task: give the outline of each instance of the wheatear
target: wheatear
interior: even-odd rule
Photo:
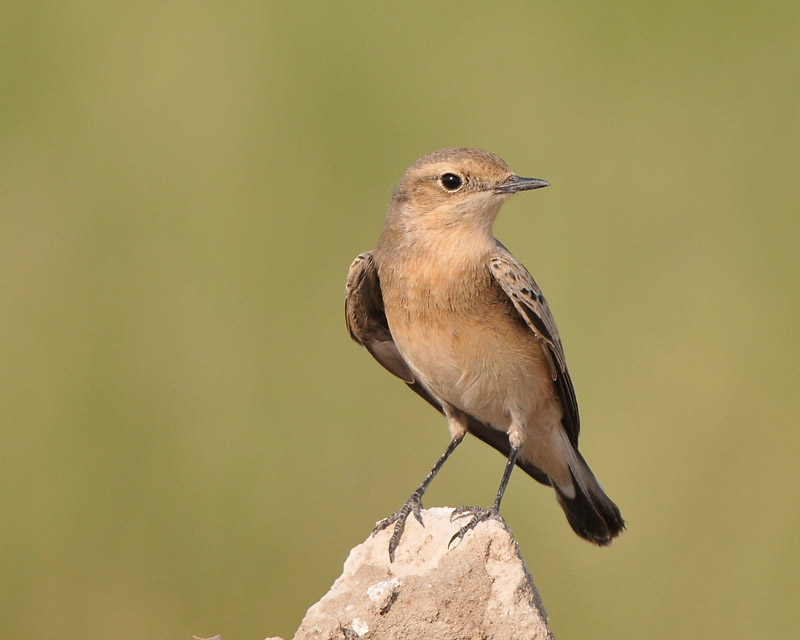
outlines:
[[[468,431],[507,456],[507,463],[493,507],[458,507],[453,517],[472,517],[449,541],[459,539],[483,520],[496,517],[514,464],[543,484],[552,486],[571,526],[578,535],[598,545],[606,545],[624,529],[624,522],[616,505],[607,497],[578,450],[579,412],[557,327],[540,289],[526,268],[492,235],[493,222],[504,200],[514,193],[549,186],[544,180],[516,176],[499,156],[476,148],[445,149],[423,156],[407,170],[393,194],[377,249],[358,256],[350,267],[346,289],[346,320],[350,335],[380,363],[446,416],[452,440],[431,471],[400,509],[376,525],[376,531],[395,525],[388,552],[392,561],[409,513],[421,522],[422,495],[437,472]]]

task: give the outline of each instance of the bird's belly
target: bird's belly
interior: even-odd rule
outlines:
[[[518,416],[536,415],[553,397],[553,385],[541,348],[528,328],[514,323],[497,323],[492,326],[479,322],[465,322],[456,317],[433,323],[424,322],[413,325],[392,327],[393,335],[402,355],[420,379],[438,398],[500,430],[507,430],[514,414]]]

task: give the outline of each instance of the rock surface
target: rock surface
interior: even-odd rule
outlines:
[[[450,521],[451,508],[423,509],[424,528],[411,516],[392,563],[388,562],[388,549],[391,527],[373,536],[351,551],[340,576],[326,595],[308,611],[293,640],[408,639],[552,640],[539,595],[521,557],[514,538],[501,522],[492,520],[480,524],[457,545],[448,550],[448,541],[462,523]]]

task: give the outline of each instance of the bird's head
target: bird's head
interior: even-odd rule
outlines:
[[[503,201],[514,193],[548,186],[548,182],[538,179],[521,177],[514,174],[500,157],[484,150],[467,148],[442,149],[425,155],[409,167],[395,190],[386,222],[406,232],[459,229],[491,232],[492,224]]]

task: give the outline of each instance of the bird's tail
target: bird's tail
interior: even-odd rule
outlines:
[[[565,447],[576,496],[570,498],[553,482],[558,501],[563,509],[570,525],[579,536],[593,543],[601,546],[610,544],[614,537],[618,536],[626,526],[617,506],[605,493],[581,455],[568,440],[566,434],[563,434]]]

